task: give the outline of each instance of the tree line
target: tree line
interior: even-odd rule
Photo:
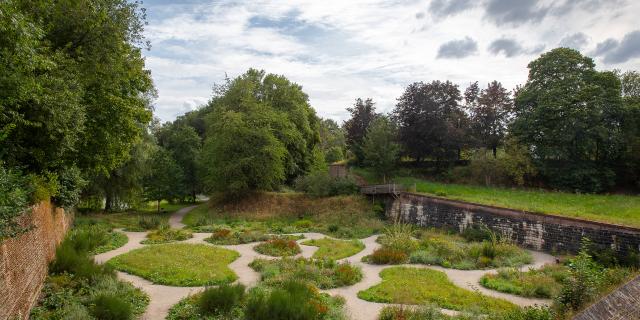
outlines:
[[[356,164],[373,167],[383,174],[388,174],[401,163],[430,163],[458,176],[473,175],[469,170],[450,170],[457,161],[470,162],[469,169],[481,177],[477,180],[500,182],[506,184],[544,186],[556,189],[584,192],[601,192],[616,187],[640,187],[640,74],[635,71],[597,71],[593,60],[572,49],[557,47],[528,64],[529,74],[527,82],[511,91],[504,88],[500,82],[494,81],[481,88],[478,82],[471,83],[462,93],[459,86],[448,81],[417,82],[408,85],[390,115],[376,113],[373,101],[358,99],[353,107],[347,109],[352,115],[344,124],[347,144],[355,159]]]

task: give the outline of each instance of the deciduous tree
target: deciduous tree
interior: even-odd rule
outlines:
[[[373,120],[379,116],[375,111],[375,104],[371,98],[364,100],[358,97],[353,107],[347,108],[351,115],[351,118],[344,122],[343,127],[346,134],[346,142],[349,149],[354,155],[357,163],[362,164],[364,159],[364,154],[362,150],[362,145],[369,126]]]
[[[397,142],[397,131],[394,125],[387,116],[379,116],[371,124],[365,137],[363,146],[364,160],[364,164],[374,169],[386,182],[386,178],[394,168],[399,157],[400,146]]]

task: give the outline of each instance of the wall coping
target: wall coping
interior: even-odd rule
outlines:
[[[636,228],[627,226],[577,218],[523,210],[512,209],[457,200],[413,192],[405,192],[407,191],[401,193],[401,197],[405,195],[415,197],[419,197],[431,199],[432,201],[456,206],[471,211],[483,210],[497,215],[522,218],[525,215],[537,217],[546,222],[557,222],[555,223],[570,222],[576,226],[585,227],[592,227],[596,226],[605,229],[612,229],[618,231],[623,230],[640,235],[640,228]]]

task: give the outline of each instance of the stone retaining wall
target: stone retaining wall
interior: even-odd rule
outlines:
[[[47,274],[48,263],[54,258],[56,247],[64,237],[65,234],[70,227],[73,215],[66,213],[63,209],[54,207],[48,202],[43,202],[32,207],[32,213],[24,215],[22,223],[31,224],[33,229],[14,238],[6,239],[0,243],[0,319],[27,319],[31,308],[36,302]]]
[[[627,320],[640,319],[640,275],[635,278],[595,303],[573,318],[573,320]]]
[[[452,229],[462,232],[466,228],[474,224],[482,224],[517,243],[525,247],[541,251],[563,253],[575,253],[579,250],[583,237],[587,237],[594,243],[621,252],[625,252],[629,250],[640,252],[640,229],[543,214],[480,205],[411,193],[402,193],[397,199],[389,198],[387,202],[387,215],[391,217],[399,217],[404,221],[422,226]]]

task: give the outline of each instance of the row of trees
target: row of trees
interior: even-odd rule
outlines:
[[[509,158],[505,166],[510,170],[516,183],[542,183],[554,188],[593,192],[606,190],[617,184],[621,185],[638,184],[640,168],[640,76],[637,72],[597,71],[592,59],[568,48],[558,48],[544,54],[529,64],[528,83],[510,92],[495,80],[481,89],[476,81],[462,93],[458,86],[448,81],[419,82],[408,85],[391,114],[385,116],[377,113],[371,100],[356,100],[354,107],[350,108],[351,118],[344,123],[347,144],[359,164],[375,166],[379,172],[389,173],[399,156],[417,161],[428,160],[438,163],[473,159],[474,150],[490,150],[494,159],[499,157],[499,151],[505,151],[503,157]],[[387,153],[384,157],[377,153]],[[533,179],[534,172],[539,176]]]
[[[9,188],[26,188],[25,194],[32,194],[31,202],[51,197],[60,205],[73,206],[79,199],[82,190],[107,193],[112,181],[122,167],[131,157],[133,147],[140,141],[152,116],[151,100],[155,95],[155,89],[141,53],[147,46],[143,39],[144,12],[136,3],[123,0],[101,0],[23,1],[8,0],[0,2],[0,162],[4,171],[23,176],[28,181],[20,186],[13,185]],[[12,207],[3,202],[3,208]]]

